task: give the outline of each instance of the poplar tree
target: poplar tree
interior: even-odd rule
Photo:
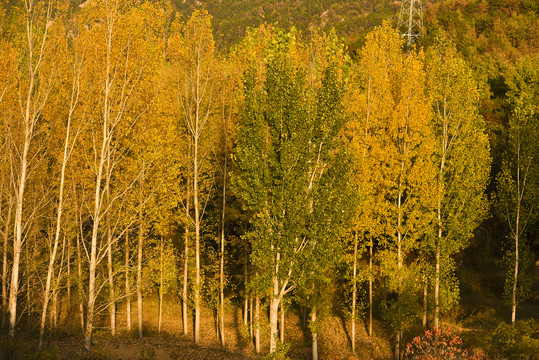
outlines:
[[[325,54],[320,54],[317,64],[320,78],[319,87],[309,81],[305,49],[298,43],[295,31],[287,33],[281,30],[275,30],[267,42],[262,41],[263,67],[254,56],[244,74],[244,105],[238,132],[234,158],[238,171],[234,179],[235,188],[254,215],[251,221],[254,230],[250,236],[252,249],[251,260],[258,271],[258,279],[269,287],[270,337],[270,354],[276,350],[278,310],[284,296],[297,286],[301,279],[312,275],[316,269],[312,267],[322,256],[331,256],[331,242],[337,240],[329,235],[333,228],[326,222],[331,218],[324,216],[337,209],[339,202],[334,200],[345,194],[338,186],[330,188],[328,183],[336,180],[330,169],[341,159],[342,153],[337,150],[335,141],[344,123],[342,96],[342,81],[337,73],[339,68],[333,65],[340,62],[338,45],[328,40]],[[247,45],[257,45],[258,33],[254,31],[246,41]],[[315,237],[314,230],[324,228],[324,232]],[[324,195],[333,202],[325,204]],[[336,191],[330,195],[323,191]]]
[[[370,172],[363,188],[367,190],[373,208],[366,210],[368,222],[367,228],[380,242],[379,260],[382,274],[386,277],[389,291],[395,294],[395,300],[386,303],[386,314],[396,332],[395,359],[399,358],[402,333],[416,316],[417,268],[412,262],[415,251],[428,232],[433,219],[431,214],[434,207],[434,179],[435,171],[433,162],[434,138],[430,122],[431,114],[430,103],[425,94],[425,75],[423,69],[422,54],[413,51],[407,55],[402,51],[402,42],[397,33],[386,23],[369,34],[361,55],[361,61],[371,67],[363,85],[364,90],[359,98],[359,114],[364,118],[359,123],[356,145],[357,153],[365,152],[366,169]]]
[[[41,146],[36,146],[36,135],[39,131],[42,121],[41,113],[48,102],[50,92],[55,82],[55,47],[57,43],[51,33],[55,26],[56,15],[53,1],[42,3],[32,0],[27,0],[18,5],[21,16],[14,16],[21,24],[20,33],[16,32],[15,44],[20,48],[20,66],[15,76],[14,82],[18,92],[17,96],[10,98],[15,101],[10,106],[19,110],[16,116],[16,123],[12,124],[13,132],[9,135],[13,141],[14,151],[18,156],[13,156],[11,166],[16,169],[12,180],[14,189],[13,255],[8,307],[9,317],[9,337],[14,338],[17,318],[17,303],[19,292],[19,276],[21,265],[21,256],[24,243],[28,234],[24,229],[29,226],[32,219],[25,216],[24,210],[28,180],[32,172],[32,167],[38,157],[34,156]]]
[[[531,296],[531,280],[525,272],[531,261],[526,236],[531,224],[536,221],[537,207],[536,203],[539,197],[539,162],[536,156],[539,150],[537,139],[539,133],[539,69],[537,65],[538,57],[525,56],[517,62],[506,80],[510,90],[508,94],[511,111],[509,119],[508,140],[508,145],[503,157],[501,169],[496,178],[496,189],[497,209],[500,217],[506,221],[509,228],[509,237],[512,241],[506,260],[508,271],[505,284],[504,295],[511,307],[511,322],[515,323],[518,303],[525,300]]]
[[[426,59],[427,77],[427,92],[432,102],[434,131],[436,138],[435,165],[437,169],[436,183],[436,234],[432,247],[435,258],[434,293],[434,328],[438,330],[442,305],[447,308],[455,304],[459,294],[451,292],[459,289],[453,276],[454,266],[451,256],[464,248],[473,235],[473,231],[485,217],[488,209],[485,196],[485,190],[490,172],[490,155],[488,138],[485,132],[485,124],[479,113],[479,91],[471,70],[463,59],[459,58],[455,46],[441,35],[437,39],[435,45],[429,49]]]
[[[213,72],[216,68],[215,45],[211,29],[211,17],[207,11],[195,11],[183,27],[178,23],[173,24],[173,33],[170,40],[171,46],[171,53],[177,76],[176,91],[181,112],[181,122],[185,123],[190,144],[188,157],[191,161],[190,171],[188,175],[192,199],[193,215],[186,213],[187,217],[194,226],[195,244],[195,269],[194,302],[195,314],[194,335],[195,343],[200,342],[200,324],[202,277],[201,270],[201,241],[202,223],[205,207],[204,197],[211,187],[211,181],[208,180],[209,154],[214,134],[212,122],[216,96],[214,87],[216,86]]]

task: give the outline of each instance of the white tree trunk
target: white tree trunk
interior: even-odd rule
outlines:
[[[125,278],[126,300],[126,313],[127,331],[130,332],[132,328],[131,313],[131,299],[130,278],[130,270],[129,272],[130,267],[129,260],[130,256],[129,245],[129,232],[130,231],[126,230],[125,237]]]
[[[373,254],[373,245],[371,242],[369,249],[369,336],[373,337],[373,282],[373,266],[372,262]]]
[[[318,353],[317,332],[317,328],[316,319],[317,321],[316,307],[313,307],[312,311],[311,312],[312,334],[312,360],[318,360]]]
[[[163,238],[161,235],[160,244],[160,265],[159,292],[159,304],[158,325],[158,333],[161,333],[162,319],[163,296],[163,258],[164,254],[163,247]]]
[[[351,336],[351,341],[352,351],[355,352],[356,328],[356,309],[357,287],[357,263],[358,241],[358,236],[357,231],[355,231],[354,238],[354,252],[353,271],[353,275],[352,306],[352,313]]]
[[[186,200],[186,205],[185,209],[186,221],[185,228],[184,259],[183,280],[182,303],[183,332],[185,336],[188,334],[188,291],[189,259],[189,242],[190,210],[189,212],[190,204],[190,193],[188,189]]]
[[[258,295],[257,294],[255,301],[255,351],[258,355],[260,352],[260,299]]]

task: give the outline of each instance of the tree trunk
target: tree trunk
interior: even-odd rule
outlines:
[[[260,354],[260,299],[258,295],[257,294],[255,301],[255,350],[256,354]]]
[[[80,244],[80,237],[78,234],[77,239],[77,254],[78,276],[79,310],[80,315],[81,329],[83,332],[85,328],[84,315],[84,294],[83,285],[82,262],[82,258]],[[80,223],[81,236],[82,234],[82,223]]]
[[[224,263],[225,241],[225,232],[224,228],[225,224],[226,190],[226,155],[225,157],[225,161],[223,181],[223,197],[222,210],[221,233],[220,256],[220,309],[219,313],[220,317],[220,326],[221,342],[222,346],[225,346],[225,336],[224,313],[225,310],[224,305]]]
[[[185,213],[186,217],[185,232],[184,255],[183,287],[182,298],[182,303],[183,331],[184,335],[188,335],[188,279],[189,265],[188,261],[189,257],[189,238],[190,214],[189,210],[190,200],[190,194],[189,190],[187,191]]]
[[[422,324],[425,329],[427,326],[428,305],[428,278],[426,275],[424,283],[423,296],[423,315]]]
[[[313,307],[312,311],[311,312],[311,322],[312,342],[312,360],[318,360],[318,354],[317,333],[317,328],[316,319],[317,321],[316,307]]]
[[[163,245],[163,238],[161,235],[160,242],[160,268],[159,289],[159,304],[158,325],[158,333],[161,333],[162,319],[163,294]]]
[[[253,299],[251,296],[249,300],[250,310],[249,314],[250,318],[250,336],[252,340],[254,336],[254,332],[253,317]]]
[[[435,275],[435,286],[434,291],[435,305],[434,324],[434,328],[436,331],[439,327],[439,318],[440,308],[439,299],[440,277],[440,241],[439,243],[441,232],[441,228],[439,228],[438,239],[436,246],[436,252]]]
[[[126,300],[126,313],[127,331],[130,332],[132,328],[131,313],[131,299],[130,278],[130,273],[129,269],[130,267],[129,260],[130,256],[129,245],[129,232],[130,231],[126,230],[125,237],[125,278]]]
[[[270,300],[270,307],[269,311],[270,323],[270,354],[274,353],[276,349],[276,342],[278,338],[277,326],[278,318],[278,313],[279,305],[282,299],[282,298],[279,292],[278,281],[277,277],[274,274],[273,281],[273,291]]]
[[[395,350],[395,354],[394,356],[395,360],[400,360],[400,345],[401,335],[401,331],[397,331],[396,335]]]
[[[356,318],[356,309],[357,287],[357,262],[358,240],[358,236],[357,231],[355,231],[354,238],[354,250],[353,271],[353,275],[352,306],[352,313],[351,336],[351,343],[352,351],[355,352]]]
[[[67,262],[67,282],[66,286],[67,296],[67,300],[66,298],[67,304],[66,303],[67,314],[71,313],[70,312],[71,304],[71,285],[72,287],[71,280],[71,240],[70,238],[67,242],[67,258],[66,256]]]
[[[284,344],[285,334],[285,312],[284,301],[281,302],[280,321],[280,340],[281,344]]]
[[[520,194],[520,170],[518,167],[517,172],[517,189],[518,193],[517,200],[516,219],[515,234],[515,254],[514,273],[512,294],[512,298],[511,321],[513,325],[516,320],[517,296],[517,285],[519,266],[519,236],[521,231],[520,226],[521,195]],[[520,166],[520,152],[519,155],[519,164]]]
[[[402,214],[402,183],[403,182],[399,181],[398,190],[399,190],[398,194],[397,207],[398,212],[397,217],[397,250],[398,272],[398,276],[400,279],[401,270],[403,266],[402,241],[402,235],[401,228],[403,215]],[[402,324],[398,324],[399,327],[396,334],[395,355],[394,353],[395,360],[400,360],[400,344],[401,332]],[[400,300],[400,293],[401,289],[399,288],[397,292],[397,302],[401,301]],[[398,316],[400,319],[401,311],[401,307],[399,302],[398,304]],[[404,161],[401,164],[401,172],[404,168]],[[403,283],[400,280],[399,283]]]
[[[194,293],[195,303],[195,313],[194,336],[195,344],[198,344],[200,340],[200,290],[201,285],[200,264],[200,216],[198,186],[198,134],[194,139],[194,155],[193,164],[194,168],[193,175],[194,173],[193,182],[193,195],[195,218],[195,265],[196,269]],[[196,129],[198,129],[198,112],[197,115],[197,124]]]
[[[108,272],[109,292],[109,309],[110,321],[111,335],[115,337],[116,329],[116,305],[115,301],[114,280],[113,273],[112,250],[112,236],[110,224],[110,217],[108,211],[106,216],[107,238],[107,268]],[[109,185],[107,180],[107,198],[110,198],[109,191]]]
[[[20,258],[22,249],[23,235],[22,218],[24,194],[27,174],[27,166],[29,147],[31,139],[31,134],[29,130],[30,114],[29,115],[31,94],[29,90],[25,124],[25,131],[24,146],[22,154],[20,170],[20,177],[17,185],[16,202],[14,225],[13,256],[10,287],[9,302],[9,337],[14,339],[15,333],[15,328],[17,317],[17,297],[19,289],[19,278]],[[34,87],[32,83],[30,88]]]
[[[3,240],[2,279],[2,329],[5,329],[5,324],[8,307],[8,262],[7,255],[8,251],[9,233],[9,226],[11,222],[12,210],[13,202],[10,196],[10,205],[7,212],[7,217],[6,222],[4,225]]]
[[[136,288],[137,296],[137,303],[138,325],[138,333],[140,339],[143,335],[143,312],[142,289],[142,259],[143,243],[144,229],[143,208],[143,204],[142,197],[141,195],[139,210],[139,226],[138,243],[137,266]],[[141,192],[142,190],[142,181],[141,179]]]
[[[245,326],[249,325],[248,324],[248,315],[249,317],[248,310],[248,303],[249,301],[246,294],[245,295],[244,301],[243,314],[243,321]]]
[[[371,242],[369,249],[369,336],[373,337],[373,282],[373,266],[372,262],[373,254],[373,245]]]

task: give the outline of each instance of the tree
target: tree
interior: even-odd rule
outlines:
[[[84,50],[76,49],[73,53],[73,58],[71,58],[70,50],[65,43],[62,54],[63,60],[61,71],[61,75],[66,77],[65,83],[72,85],[65,88],[67,89],[57,89],[58,103],[61,104],[64,100],[68,105],[63,113],[57,114],[59,118],[65,118],[65,134],[63,138],[64,147],[59,163],[61,168],[60,169],[58,191],[58,201],[56,215],[56,223],[53,244],[49,258],[41,318],[39,342],[39,348],[42,348],[48,305],[51,295],[51,286],[54,275],[54,268],[59,245],[62,226],[62,219],[64,208],[64,194],[68,162],[74,149],[77,138],[81,132],[84,125],[84,115],[79,115],[79,124],[73,124],[74,120],[80,112],[79,108],[81,88],[81,82],[86,81],[82,77],[82,73],[84,57]],[[83,46],[83,45],[74,41],[74,46]]]
[[[407,57],[402,50],[402,42],[397,33],[387,23],[370,33],[361,55],[362,62],[372,68],[362,75],[366,81],[359,97],[358,112],[357,139],[352,143],[364,164],[362,170],[368,169],[367,181],[359,181],[369,201],[362,204],[361,211],[366,213],[366,226],[369,236],[376,237],[383,249],[379,253],[381,271],[387,278],[388,289],[396,295],[395,300],[389,303],[387,315],[396,332],[395,359],[399,358],[401,333],[415,316],[415,301],[417,269],[411,262],[419,243],[426,235],[432,220],[431,211],[434,207],[434,169],[432,158],[434,151],[434,138],[429,121],[431,116],[430,104],[425,94],[425,76],[422,63],[422,54],[412,51]],[[364,205],[370,205],[373,209],[364,209]]]
[[[19,273],[21,261],[21,254],[25,238],[24,225],[23,213],[26,187],[32,164],[33,143],[39,128],[42,112],[47,103],[50,92],[54,83],[55,59],[54,55],[56,42],[51,36],[51,29],[56,26],[53,13],[54,5],[52,1],[45,3],[39,3],[32,0],[26,0],[22,6],[20,21],[25,24],[25,32],[18,34],[22,37],[16,40],[21,49],[21,66],[16,79],[18,94],[18,104],[11,104],[15,108],[19,108],[20,112],[17,116],[19,123],[14,128],[21,131],[20,134],[10,134],[13,140],[21,138],[22,140],[13,142],[19,155],[12,165],[17,169],[14,180],[14,205],[15,209],[14,218],[13,255],[11,274],[9,302],[9,336],[14,338],[17,315],[17,298],[19,291]]]
[[[539,127],[538,122],[539,69],[536,58],[525,56],[514,66],[507,80],[510,91],[508,95],[510,105],[512,109],[509,120],[508,139],[508,145],[503,157],[501,170],[496,179],[496,197],[499,216],[507,222],[510,232],[510,237],[513,241],[508,257],[511,269],[506,279],[504,295],[509,300],[511,307],[511,322],[515,324],[517,304],[530,296],[531,281],[527,278],[524,270],[530,262],[526,242],[526,231],[531,223],[535,222],[536,207],[539,185],[537,181],[539,177],[539,163],[535,157],[538,151],[537,140]]]
[[[274,353],[276,348],[278,311],[284,296],[299,284],[301,278],[309,276],[315,269],[308,266],[322,266],[316,262],[322,256],[331,256],[334,228],[322,217],[337,209],[340,197],[345,195],[339,187],[332,188],[335,178],[332,172],[334,164],[340,164],[343,154],[337,148],[337,137],[344,123],[342,104],[342,79],[339,67],[334,65],[340,62],[339,46],[329,40],[325,51],[316,61],[311,73],[304,59],[308,59],[306,50],[297,40],[296,33],[273,29],[269,37],[263,27],[252,32],[245,41],[245,46],[254,49],[248,68],[244,73],[244,106],[238,130],[234,158],[238,171],[233,179],[236,191],[246,203],[246,208],[254,213],[251,222],[253,229],[250,235],[252,249],[251,260],[257,271],[261,290],[269,288],[270,334],[270,353]],[[309,82],[309,74],[318,77],[316,81]],[[318,236],[313,235],[315,230],[325,230]]]
[[[149,100],[145,91],[151,88],[149,80],[153,79],[156,69],[156,59],[162,54],[159,34],[154,31],[147,24],[161,18],[164,13],[155,5],[144,3],[134,7],[122,0],[110,2],[94,2],[85,7],[84,21],[100,25],[81,29],[82,40],[88,44],[88,63],[90,74],[98,79],[100,86],[96,89],[88,89],[92,96],[89,100],[95,110],[93,114],[88,143],[96,145],[89,147],[94,154],[94,162],[87,165],[92,169],[94,176],[93,190],[94,198],[90,202],[93,208],[91,215],[91,235],[89,255],[88,299],[85,328],[85,349],[90,352],[94,317],[97,296],[104,285],[97,283],[97,266],[106,256],[110,259],[112,245],[124,232],[112,234],[109,222],[104,233],[101,226],[102,219],[108,219],[115,203],[131,188],[137,180],[143,179],[144,169],[123,188],[110,190],[110,183],[119,163],[123,160],[125,150],[120,147],[123,137],[129,135],[134,124],[145,114]],[[114,287],[112,279],[111,260],[109,260],[108,278],[110,289],[109,301],[107,305],[111,306],[111,328],[114,334]]]
[[[440,35],[435,44],[427,53],[426,61],[427,81],[427,91],[432,101],[433,113],[433,123],[436,140],[435,164],[437,169],[436,231],[437,235],[433,244],[435,260],[434,297],[435,310],[434,319],[434,328],[438,330],[441,307],[440,290],[441,278],[451,276],[453,268],[450,257],[465,247],[468,241],[473,235],[473,231],[487,214],[485,191],[490,171],[489,145],[484,122],[479,114],[479,91],[471,71],[465,62],[459,57],[453,44]],[[451,289],[447,288],[442,292],[446,294],[445,304],[454,303],[456,294],[450,295]]]
[[[212,71],[216,63],[215,54],[215,46],[211,29],[211,16],[205,11],[195,11],[191,16],[185,27],[181,27],[179,23],[175,23],[171,42],[172,54],[178,77],[177,84],[177,91],[183,119],[188,130],[191,145],[189,157],[192,161],[190,181],[192,188],[193,209],[194,213],[193,219],[195,234],[195,271],[196,269],[194,292],[195,322],[194,331],[195,344],[200,341],[201,281],[201,227],[205,204],[201,202],[204,191],[208,191],[209,185],[205,175],[208,170],[208,152],[210,148],[212,132],[212,120],[214,101],[214,81]]]

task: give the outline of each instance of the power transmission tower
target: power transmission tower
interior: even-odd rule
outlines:
[[[399,15],[397,29],[401,35],[405,37],[407,42],[408,47],[411,47],[414,41],[419,37],[424,35],[422,5],[422,0],[402,0],[402,3]]]

